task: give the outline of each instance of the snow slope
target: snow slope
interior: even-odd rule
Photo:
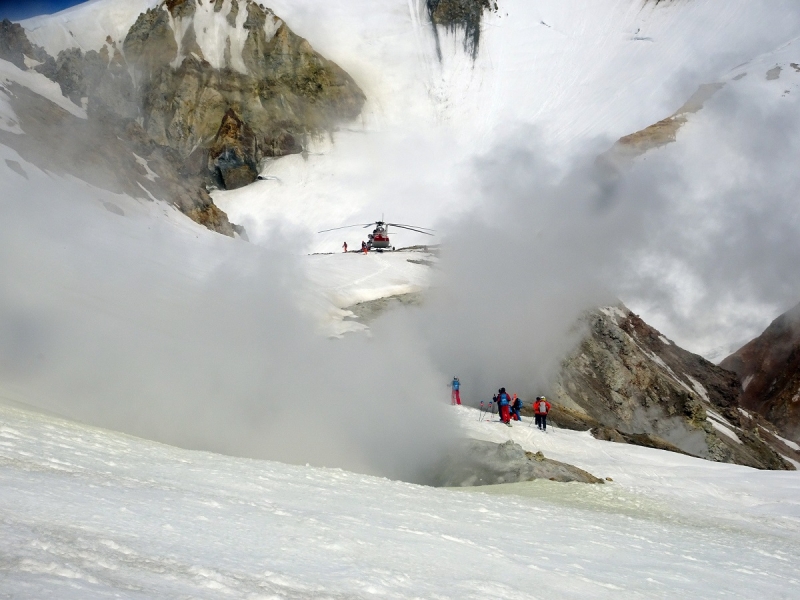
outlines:
[[[121,46],[130,28],[141,13],[157,5],[161,0],[127,0],[123,1],[89,0],[55,14],[31,18],[22,22],[32,43],[42,46],[49,54],[55,57],[63,50],[70,48],[79,48],[84,51],[99,50],[105,44],[108,37]]]
[[[44,76],[34,71],[24,71],[8,61],[0,59],[0,99],[10,93],[7,88],[9,84],[15,84],[25,87],[49,100],[72,115],[83,119],[87,118],[85,110],[77,106],[68,99],[64,97],[58,84],[50,80]],[[4,107],[3,118],[12,120],[16,118],[6,100],[3,100]]]
[[[3,595],[40,598],[163,597],[221,598],[437,598],[480,599],[662,597],[791,597],[799,582],[794,562],[800,547],[800,476],[711,463],[666,452],[596,441],[585,434],[556,430],[546,435],[518,426],[509,430],[495,422],[478,423],[476,410],[457,409],[463,426],[473,436],[500,441],[511,437],[527,447],[615,479],[603,486],[538,482],[468,490],[433,489],[330,469],[294,466],[185,451],[0,404],[0,585]]]
[[[567,169],[570,157],[592,147],[602,151],[618,138],[659,121],[683,105],[700,85],[721,81],[750,86],[748,79],[732,81],[741,65],[771,58],[777,47],[787,63],[795,61],[788,46],[800,31],[800,14],[791,0],[762,3],[735,1],[647,2],[636,0],[503,0],[483,18],[480,50],[474,63],[463,49],[459,35],[440,31],[443,60],[439,61],[423,0],[353,0],[345,3],[316,0],[274,0],[268,7],[316,49],[351,73],[369,98],[359,122],[345,125],[329,139],[308,140],[307,153],[265,163],[266,180],[232,192],[216,191],[213,199],[236,222],[244,225],[255,244],[268,244],[280,234],[293,236],[296,252],[335,252],[346,239],[351,246],[361,243],[358,231],[317,235],[318,230],[381,218],[438,228],[445,237],[461,216],[480,205],[496,201],[475,179],[475,170],[502,149],[515,148],[534,138],[555,169]],[[704,297],[703,278],[684,263],[657,266],[642,258],[637,283],[654,272],[678,291],[671,304],[685,303],[679,314],[664,315],[658,299],[637,298],[637,290],[627,290],[625,300],[680,344],[715,357],[776,313],[775,301],[736,298],[735,290],[724,291],[732,297],[694,320],[685,316],[700,312],[697,299]],[[141,10],[157,5],[156,0],[94,0],[56,15],[28,20],[24,24],[32,39],[53,54],[67,47],[99,50],[108,35],[119,43]],[[229,38],[235,47],[243,31],[219,20],[229,5],[213,16],[205,3],[201,11],[210,24],[202,43],[212,61],[219,59],[220,40]],[[394,243],[399,246],[431,242],[422,236],[403,232]],[[699,196],[711,187],[682,172]],[[742,330],[735,341],[723,340],[736,322]],[[679,216],[680,224],[699,222],[689,211]],[[691,191],[672,190],[670,200],[691,196]],[[692,327],[698,322],[707,323],[708,332]],[[696,171],[704,171],[705,162],[694,160]],[[183,25],[171,23],[178,38]],[[8,117],[5,126],[14,130],[13,117]],[[713,138],[720,134],[713,130],[703,135]],[[707,213],[707,204],[694,203]]]
[[[717,80],[731,68],[794,38],[798,30],[797,12],[746,1],[719,3],[707,1],[660,3],[625,0],[502,0],[499,11],[486,13],[476,63],[462,50],[460,39],[442,31],[443,61],[438,60],[423,0],[358,0],[339,4],[317,0],[276,0],[268,6],[294,30],[355,77],[369,99],[361,121],[335,135],[335,141],[319,140],[312,143],[305,167],[288,157],[269,167],[283,184],[214,195],[235,222],[245,222],[258,240],[284,221],[314,230],[377,218],[381,211],[398,220],[431,222],[465,207],[462,164],[504,142],[504,136],[524,125],[536,127],[551,154],[564,157],[597,136],[612,140],[653,123],[678,108],[699,84]],[[140,12],[157,4],[156,0],[94,0],[57,14],[23,22],[32,40],[54,54],[65,48],[100,49],[108,35],[119,43]],[[208,38],[208,57],[213,63],[221,47]],[[329,240],[310,245],[313,251],[332,250]],[[218,29],[214,20],[210,14],[209,37]],[[226,33],[236,45],[238,27]],[[180,37],[181,24],[171,24]]]
[[[532,126],[553,158],[565,158],[599,136],[610,141],[654,123],[681,106],[700,84],[715,81],[734,67],[795,37],[799,28],[795,12],[751,2],[716,2],[642,3],[629,0],[584,1],[504,0],[498,13],[487,13],[483,26],[480,53],[474,65],[457,38],[443,34],[443,63],[438,63],[422,0],[369,2],[324,3],[277,0],[270,5],[290,26],[355,77],[369,99],[360,125],[338,133],[333,144],[314,145],[301,177],[295,169],[270,164],[283,184],[215,195],[215,200],[238,222],[248,222],[258,238],[278,218],[272,206],[294,203],[306,209],[302,216],[290,208],[285,217],[294,224],[318,229],[373,219],[382,212],[426,224],[469,208],[471,182],[464,172],[474,158],[510,141],[505,137]],[[332,250],[332,243],[325,240],[312,247],[314,251]]]

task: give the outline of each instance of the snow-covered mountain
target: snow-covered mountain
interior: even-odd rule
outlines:
[[[564,362],[553,395],[559,407],[553,419],[577,429],[592,429],[594,435],[603,439],[669,449],[713,460],[771,469],[793,468],[791,463],[800,459],[795,450],[765,441],[762,434],[774,435],[772,428],[766,428],[740,407],[739,383],[735,375],[677,346],[624,307],[606,307],[587,316],[588,332],[578,347]],[[781,454],[788,455],[789,460],[782,459]]]
[[[800,142],[797,114],[800,14],[794,1],[487,0],[92,0],[60,14],[0,25],[0,493],[0,593],[38,597],[388,597],[496,598],[678,595],[789,596],[797,586],[798,524],[796,449],[753,411],[738,408],[737,376],[680,347],[714,357],[753,333],[776,306],[800,294],[791,276],[798,259],[795,161]],[[513,443],[521,465],[540,458],[574,465],[596,484],[537,481],[483,489],[484,494],[412,485],[460,438]],[[547,392],[556,406],[547,435],[518,422],[510,429],[468,407],[446,407],[452,374],[460,375],[465,403],[476,406],[502,384],[528,400]],[[436,228],[436,237],[393,230],[393,243],[409,251],[365,255],[339,252],[344,240],[356,248],[373,220],[385,219]],[[363,227],[318,235],[312,232],[353,223]],[[620,297],[642,317],[614,304]]]
[[[429,488],[338,470],[240,459],[173,448],[0,404],[0,572],[3,594],[34,598],[197,597],[365,598],[380,594],[393,598],[554,598],[728,594],[734,597],[790,597],[797,584],[794,559],[798,551],[798,474],[777,473],[709,462],[677,454],[598,441],[586,434],[557,429],[545,435],[529,427],[507,428],[490,421],[479,422],[476,409],[458,409],[459,422],[475,437],[500,443],[511,438],[530,451],[578,465],[613,481],[598,485],[544,481],[458,490]]]
[[[500,218],[503,235],[530,237],[530,222],[546,233],[509,252],[529,252],[560,268],[552,276],[537,267],[512,273],[514,280],[533,279],[535,287],[559,286],[559,274],[577,270],[584,278],[563,286],[565,295],[580,298],[553,335],[562,336],[581,311],[608,297],[583,297],[587,277],[614,282],[615,291],[680,342],[693,341],[707,351],[720,334],[720,323],[743,317],[751,328],[767,306],[758,294],[743,294],[739,303],[725,305],[726,289],[704,290],[714,278],[693,270],[703,263],[684,249],[705,247],[685,238],[687,202],[700,212],[713,203],[698,177],[711,177],[696,156],[719,129],[718,104],[748,98],[791,104],[793,40],[799,30],[796,12],[746,3],[676,2],[456,2],[360,3],[276,2],[268,7],[250,0],[135,2],[95,0],[55,15],[3,26],[3,115],[4,179],[17,197],[36,191],[48,198],[27,216],[32,224],[46,205],[79,192],[74,177],[89,185],[89,203],[104,214],[79,211],[110,238],[127,227],[106,225],[108,215],[167,215],[167,232],[174,228],[174,215],[159,204],[162,199],[209,228],[232,235],[244,232],[227,220],[244,225],[255,244],[268,245],[289,239],[294,250],[334,250],[351,235],[345,231],[311,237],[311,230],[375,218],[379,211],[403,215],[403,221],[441,224],[454,246],[490,243],[495,229],[472,230],[457,220],[471,210],[487,223]],[[316,256],[301,260],[306,279],[299,303],[333,333],[362,329],[349,307],[443,285],[429,258],[376,257],[355,264],[348,256]],[[617,139],[641,158],[616,177],[648,178],[647,162],[667,161],[696,194],[683,197],[659,186],[640,218],[633,205],[641,203],[637,186],[615,182],[617,215],[606,224],[588,219],[580,229],[527,197],[576,193],[546,182],[574,178],[580,169],[566,158],[577,152],[602,153]],[[512,187],[519,174],[510,169],[532,138],[550,161],[524,190]],[[693,318],[677,308],[688,297],[716,298]],[[622,262],[601,239],[632,237]],[[469,265],[465,277],[481,280],[493,269]],[[245,263],[259,250],[243,247],[230,252]],[[555,369],[547,377],[519,380],[524,386],[551,384]],[[409,244],[429,240],[403,231],[397,239]],[[235,190],[213,189],[238,186],[252,179],[258,168],[263,179]],[[188,252],[208,257],[207,243],[202,241]],[[562,344],[543,360],[557,365]],[[670,221],[651,230],[644,222],[662,218]],[[592,173],[587,183],[607,202]],[[642,230],[619,234],[633,220]],[[519,195],[505,205],[494,196]],[[691,323],[695,339],[678,325]],[[664,233],[663,247],[649,244]]]
[[[96,179],[96,170],[131,195],[154,196],[170,202],[198,223],[230,236],[236,230],[209,197],[206,190],[216,186],[232,189],[254,182],[261,159],[302,152],[305,137],[321,135],[358,116],[365,97],[352,79],[336,65],[318,54],[270,10],[248,0],[207,3],[189,1],[152,3],[139,13],[113,9],[113,3],[88,3],[37,26],[35,19],[28,32],[15,24],[3,24],[0,56],[26,72],[40,73],[59,84],[62,94],[87,113],[89,124],[74,123],[44,106],[33,106],[13,92],[8,97],[15,121],[28,119],[39,126],[29,125],[26,139],[14,147],[26,146],[28,159],[43,162],[42,154],[54,158],[66,152],[52,152],[53,141],[72,146],[82,139],[84,147],[72,152],[105,154],[109,158],[81,166],[77,160],[57,167],[86,180]],[[133,156],[146,166],[143,173],[130,165]],[[36,141],[40,147],[35,152],[29,148]]]

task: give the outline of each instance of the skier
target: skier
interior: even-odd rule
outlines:
[[[343,244],[343,252],[346,253],[347,253],[348,249],[348,246],[346,240]]]
[[[451,405],[461,405],[460,392],[460,380],[455,375],[451,384],[452,389],[451,396]]]
[[[498,398],[498,406],[499,404],[501,422],[502,422],[508,426],[511,427],[509,411],[510,399],[504,387],[499,389]]]
[[[513,400],[510,411],[511,413],[511,418],[517,421],[521,421],[520,411],[522,407],[522,401],[517,397],[517,393],[513,395]]]
[[[534,404],[535,421],[538,428],[543,431],[546,431],[546,426],[547,416],[551,407],[551,405],[544,396],[538,396],[535,401]]]
[[[362,240],[361,249],[364,254],[367,254],[368,250],[366,242]]]

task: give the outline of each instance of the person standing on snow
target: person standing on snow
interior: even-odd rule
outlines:
[[[535,421],[538,428],[543,431],[546,431],[546,426],[547,416],[551,407],[551,405],[544,396],[540,396],[535,399],[534,405]]]
[[[504,387],[499,389],[498,398],[498,406],[499,404],[501,422],[502,422],[511,428],[510,417],[510,398],[506,391]]]
[[[363,254],[367,254],[368,250],[366,242],[365,243],[362,239],[361,251],[362,249]]]
[[[348,246],[346,240],[343,244],[343,252],[346,253],[347,253],[348,249]]]
[[[520,411],[522,407],[522,401],[517,396],[517,394],[513,394],[513,399],[510,410],[512,418],[517,421],[521,421]]]
[[[455,375],[451,384],[452,389],[451,396],[451,405],[461,405],[460,392],[460,380]]]

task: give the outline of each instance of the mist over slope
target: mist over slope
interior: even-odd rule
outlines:
[[[582,311],[622,298],[680,344],[711,356],[757,322],[800,289],[785,273],[798,248],[791,198],[797,182],[791,162],[798,140],[795,93],[770,95],[795,72],[769,79],[770,61],[790,62],[800,17],[794,3],[734,3],[538,2],[507,0],[482,16],[480,44],[474,56],[464,48],[463,29],[442,27],[438,31],[440,57],[424,2],[280,2],[270,7],[319,52],[347,71],[367,98],[358,121],[310,138],[302,154],[269,158],[257,165],[266,179],[240,189],[211,191],[214,202],[249,231],[253,245],[222,239],[178,222],[163,204],[116,195],[43,170],[5,145],[2,172],[10,193],[2,201],[3,305],[5,376],[19,396],[75,418],[181,445],[405,477],[455,431],[437,413],[451,377],[459,374],[473,402],[502,385],[534,395],[552,383],[564,354],[581,338],[573,323]],[[339,250],[345,234],[313,235],[319,229],[373,220],[380,216],[437,228],[443,245],[427,306],[398,311],[374,322],[370,335],[328,341],[300,306],[315,304],[345,310],[304,279],[304,250]],[[29,37],[53,55],[72,48],[86,52],[122,42],[140,13],[139,5],[97,0],[57,16],[25,22]],[[614,170],[596,160],[614,141],[673,114],[702,83],[728,81],[679,131],[676,143],[647,153],[627,167]],[[371,277],[393,283],[396,272],[384,264]],[[11,103],[3,114],[10,129],[20,122]],[[299,417],[310,423],[302,434],[292,428]],[[341,260],[373,260],[348,254]]]
[[[446,418],[435,399],[446,392],[442,378],[415,349],[421,343],[402,330],[388,329],[372,339],[363,336],[332,340],[317,331],[314,320],[297,308],[304,295],[316,293],[304,281],[298,259],[279,247],[260,248],[214,234],[191,223],[152,214],[147,204],[44,173],[2,148],[24,176],[0,162],[8,193],[2,203],[1,285],[0,370],[5,394],[69,417],[180,446],[299,463],[306,462],[413,480],[418,470],[450,436]]]

